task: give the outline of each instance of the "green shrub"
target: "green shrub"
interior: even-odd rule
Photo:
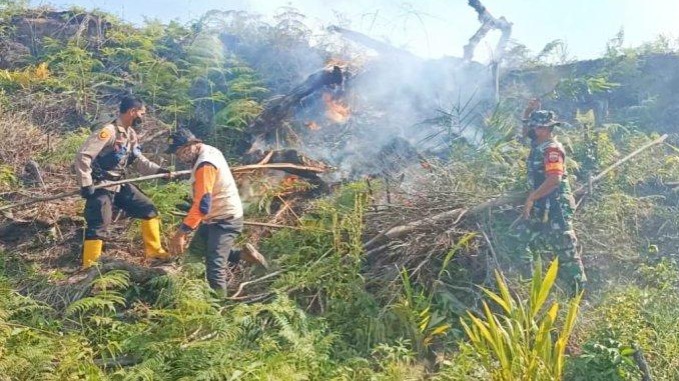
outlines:
[[[602,295],[602,303],[585,314],[581,319],[586,322],[587,329],[582,338],[587,343],[623,343],[619,348],[621,356],[628,354],[626,347],[636,342],[644,353],[654,377],[660,380],[672,380],[679,379],[679,296],[677,292],[677,276],[679,272],[676,266],[665,259],[655,265],[641,265],[637,273],[637,280],[644,286],[634,285],[618,285]],[[616,369],[623,374],[630,373],[630,367],[624,363],[619,363]],[[595,361],[606,363],[606,356],[600,354]],[[582,362],[576,356],[574,362]]]
[[[571,361],[567,362],[566,379],[576,381],[618,381],[633,380],[637,370],[631,355],[636,351],[631,347],[610,338],[604,338],[596,342],[589,342],[584,345],[581,353]]]
[[[556,325],[559,306],[558,302],[553,302],[549,308],[542,310],[557,276],[558,259],[554,259],[543,279],[540,262],[537,264],[531,284],[528,300],[521,299],[517,296],[512,297],[504,279],[500,273],[496,271],[496,278],[499,294],[484,289],[485,294],[501,308],[501,313],[492,313],[487,303],[483,301],[483,317],[477,317],[470,312],[469,316],[470,322],[461,321],[471,344],[480,355],[483,366],[493,380],[561,380],[563,375],[566,346],[575,323],[582,294],[571,300],[566,316],[560,327]]]
[[[42,165],[67,166],[74,162],[76,154],[91,132],[87,129],[82,128],[76,131],[67,133],[56,142],[55,147],[49,151],[41,153],[39,160]]]
[[[5,165],[0,165],[0,190],[6,189],[10,189],[18,184],[18,180],[11,166]]]

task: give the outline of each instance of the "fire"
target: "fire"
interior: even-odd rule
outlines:
[[[277,196],[286,196],[308,189],[308,184],[297,176],[295,175],[286,175],[282,180],[279,185]]]
[[[323,100],[326,105],[326,117],[336,123],[340,123],[341,124],[346,123],[350,115],[350,109],[348,106],[333,98],[332,94],[326,91],[323,95]]]
[[[329,58],[325,63],[326,67],[338,66],[343,68],[347,66],[348,62],[344,60],[337,58]]]
[[[310,122],[306,122],[305,125],[306,127],[313,131],[320,129],[320,126],[314,121],[308,121]]]
[[[299,177],[295,175],[289,175],[284,178],[281,182],[281,186],[285,189],[290,189],[294,187],[298,182],[299,181]]]

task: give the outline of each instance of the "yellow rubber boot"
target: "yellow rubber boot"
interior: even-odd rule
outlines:
[[[142,236],[144,244],[146,258],[153,258],[164,259],[169,257],[169,254],[161,247],[160,224],[160,219],[157,217],[146,220],[142,220],[141,225]]]
[[[103,245],[103,241],[95,239],[96,240],[85,240],[83,245],[82,262],[82,268],[87,269],[91,267],[99,258],[101,254]]]

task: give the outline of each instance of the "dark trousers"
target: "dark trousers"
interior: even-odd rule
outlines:
[[[93,195],[86,200],[85,209],[85,217],[87,224],[85,235],[85,239],[105,239],[107,236],[107,231],[109,226],[112,221],[113,207],[114,206],[126,212],[129,217],[141,219],[150,219],[158,216],[158,212],[152,201],[140,190],[136,186],[129,184],[121,185],[119,192],[114,192],[103,189],[97,189]]]
[[[240,259],[240,250],[234,250],[233,247],[236,239],[241,233],[243,229],[243,220],[239,218],[210,223],[204,223],[200,225],[191,241],[188,249],[190,254],[195,256],[200,255],[205,257],[206,275],[210,287],[216,290],[222,291],[226,291],[229,279],[230,269],[237,264]]]

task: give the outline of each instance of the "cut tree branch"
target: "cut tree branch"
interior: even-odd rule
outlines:
[[[486,35],[490,30],[495,29],[500,30],[502,34],[493,54],[493,62],[500,62],[504,54],[506,47],[511,35],[512,28],[512,24],[503,17],[495,18],[479,0],[468,0],[468,5],[472,7],[478,14],[478,18],[482,25],[470,39],[468,44],[464,46],[464,52],[463,59],[470,62],[473,58],[475,49],[478,44]]]

